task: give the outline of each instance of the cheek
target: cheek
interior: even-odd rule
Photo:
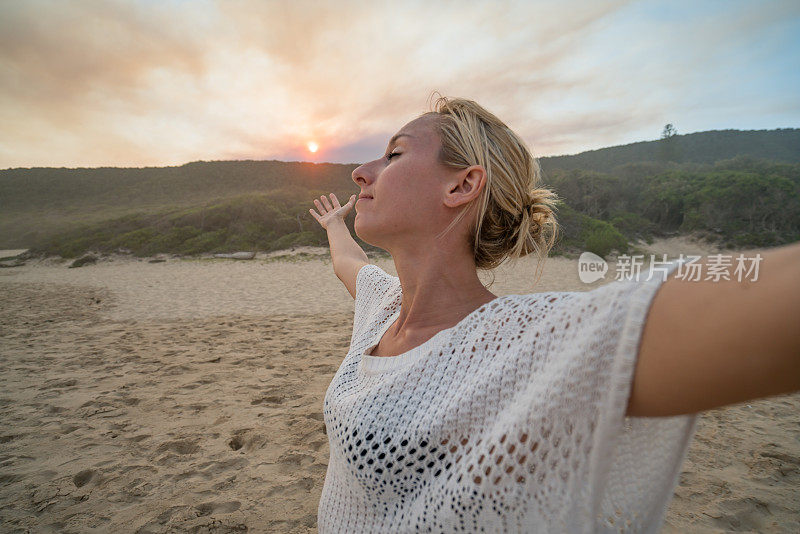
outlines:
[[[408,165],[402,166],[398,164],[395,168],[387,170],[381,178],[376,187],[376,194],[379,198],[380,211],[385,210],[392,213],[397,217],[407,220],[411,225],[424,224],[436,210],[435,200],[437,193],[426,179],[424,173],[428,170]]]
[[[414,191],[397,198],[393,209],[395,216],[403,220],[407,226],[420,228],[425,227],[429,227],[435,218],[436,208],[432,200],[432,195],[427,195],[423,192]]]

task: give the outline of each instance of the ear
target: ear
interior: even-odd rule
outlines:
[[[454,208],[468,203],[479,196],[482,190],[486,185],[486,173],[483,167],[479,165],[474,165],[454,173],[453,178],[447,182],[447,193],[444,200],[446,206]]]

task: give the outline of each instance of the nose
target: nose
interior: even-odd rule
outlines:
[[[370,172],[370,162],[359,166],[352,173],[352,179],[358,186],[362,188],[372,182],[372,172]]]

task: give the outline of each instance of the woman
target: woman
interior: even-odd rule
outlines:
[[[554,193],[538,187],[540,169],[522,140],[499,119],[471,100],[440,98],[433,110],[406,124],[391,140],[384,156],[359,167],[352,174],[362,193],[341,207],[335,195],[320,198],[311,214],[327,230],[335,272],[356,301],[351,347],[324,396],[324,414],[330,447],[330,460],[318,512],[318,532],[658,532],[701,410],[800,389],[800,340],[794,323],[800,312],[800,248],[797,243],[764,253],[758,282],[683,281],[673,276],[679,263],[668,264],[668,278],[614,282],[589,291],[496,296],[483,286],[476,271],[535,252],[541,266],[555,239]],[[360,239],[391,252],[398,278],[372,264],[350,235],[343,218],[356,206],[355,230]]]

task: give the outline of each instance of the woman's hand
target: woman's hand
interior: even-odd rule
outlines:
[[[321,196],[322,202],[315,199],[314,202],[319,211],[319,215],[314,209],[309,209],[311,214],[323,228],[327,230],[329,222],[336,220],[343,220],[350,211],[355,203],[356,199],[356,195],[352,195],[349,200],[344,206],[340,206],[339,202],[335,194],[331,193],[330,196],[334,205],[331,204],[326,196]]]

